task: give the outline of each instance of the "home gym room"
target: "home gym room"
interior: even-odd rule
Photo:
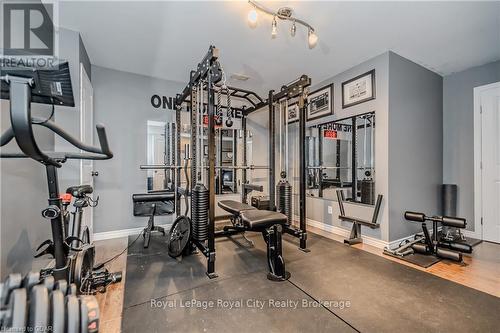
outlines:
[[[1,1],[0,199],[1,215],[0,328],[2,332],[440,332],[497,332],[500,325],[500,196],[499,185],[500,134],[500,2],[452,2],[404,1],[384,2],[282,1],[28,1]]]

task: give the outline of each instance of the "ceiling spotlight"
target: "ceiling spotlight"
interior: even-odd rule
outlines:
[[[291,27],[290,32],[292,37],[295,37],[296,33],[296,25],[294,20],[293,23]]]
[[[318,37],[315,33],[314,30],[310,29],[309,28],[308,39],[308,44],[310,49],[312,49],[316,46],[318,41]]]
[[[276,17],[274,17],[272,23],[272,28],[271,35],[273,39],[276,38],[277,34],[277,24]]]
[[[247,17],[248,23],[251,28],[255,28],[257,25],[258,16],[257,12],[254,7],[252,10],[250,10]]]

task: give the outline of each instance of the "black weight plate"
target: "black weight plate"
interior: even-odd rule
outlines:
[[[80,308],[81,328],[80,333],[91,333],[98,332],[99,328],[99,319],[100,315],[98,302],[95,296],[86,295],[79,297],[80,301]]]
[[[51,328],[51,332],[56,333],[65,333],[65,298],[64,293],[60,290],[54,290],[51,295],[51,318],[50,322]]]
[[[66,306],[65,321],[66,326],[65,333],[80,333],[80,307],[78,297],[74,295],[68,295],[65,299]]]
[[[74,268],[73,277],[72,281],[76,284],[78,292],[85,288],[85,286],[82,287],[82,283],[85,284],[87,278],[91,276],[93,268],[94,262],[94,250],[92,246],[84,246],[81,251],[79,251],[76,255]]]
[[[42,285],[34,285],[30,293],[30,302],[28,320],[28,326],[31,332],[46,332],[49,321],[49,312],[50,306],[49,295],[48,291],[46,287]]]
[[[168,233],[168,252],[169,256],[175,258],[181,255],[188,243],[191,235],[191,222],[189,218],[185,216],[179,216],[174,222]]]

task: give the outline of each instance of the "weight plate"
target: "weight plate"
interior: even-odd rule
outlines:
[[[80,307],[79,302],[77,296],[73,295],[69,295],[65,297],[66,306],[66,310],[65,317],[66,326],[65,333],[80,333]]]
[[[94,255],[93,246],[84,246],[81,251],[79,251],[76,255],[74,267],[73,277],[72,281],[76,284],[78,293],[83,290],[86,289],[85,283],[89,281],[85,281],[90,277],[91,277],[94,263]],[[85,285],[82,287],[82,283]]]
[[[48,291],[46,287],[42,285],[34,285],[30,293],[30,302],[28,320],[28,326],[31,332],[44,332],[47,330],[47,326],[49,322],[49,310],[50,304]]]
[[[91,296],[86,295],[86,296],[79,296],[80,302],[80,308],[81,328],[80,332],[91,333],[98,332],[99,328],[99,317],[100,315],[99,310],[99,306],[97,300],[95,296]]]
[[[61,290],[54,290],[51,295],[51,318],[50,322],[51,328],[51,332],[56,333],[65,333],[65,296]]]
[[[10,301],[8,306],[10,314],[9,318],[3,324],[5,328],[10,328],[13,332],[18,331],[20,332],[26,329],[27,311],[27,296],[26,289],[20,288],[12,291],[10,298]]]
[[[175,258],[181,255],[188,243],[191,235],[191,222],[189,218],[185,216],[179,216],[174,222],[168,234],[168,252],[169,256]]]

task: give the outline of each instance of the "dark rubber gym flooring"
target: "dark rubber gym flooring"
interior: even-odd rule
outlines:
[[[216,271],[220,277],[210,280],[205,276],[206,260],[200,253],[178,261],[169,257],[165,248],[165,237],[157,236],[153,238],[149,249],[142,249],[142,237],[130,247],[128,255],[122,328],[125,332],[363,332],[500,332],[500,298],[478,291],[323,237],[310,234],[308,242],[311,253],[305,253],[297,249],[297,240],[284,235],[284,254],[288,270],[292,275],[288,282],[272,282],[266,279],[267,268],[265,245],[260,234],[248,234],[255,243],[255,248],[250,248],[241,236],[234,236],[234,240],[223,238],[217,240]],[[201,301],[191,308],[192,300]]]

